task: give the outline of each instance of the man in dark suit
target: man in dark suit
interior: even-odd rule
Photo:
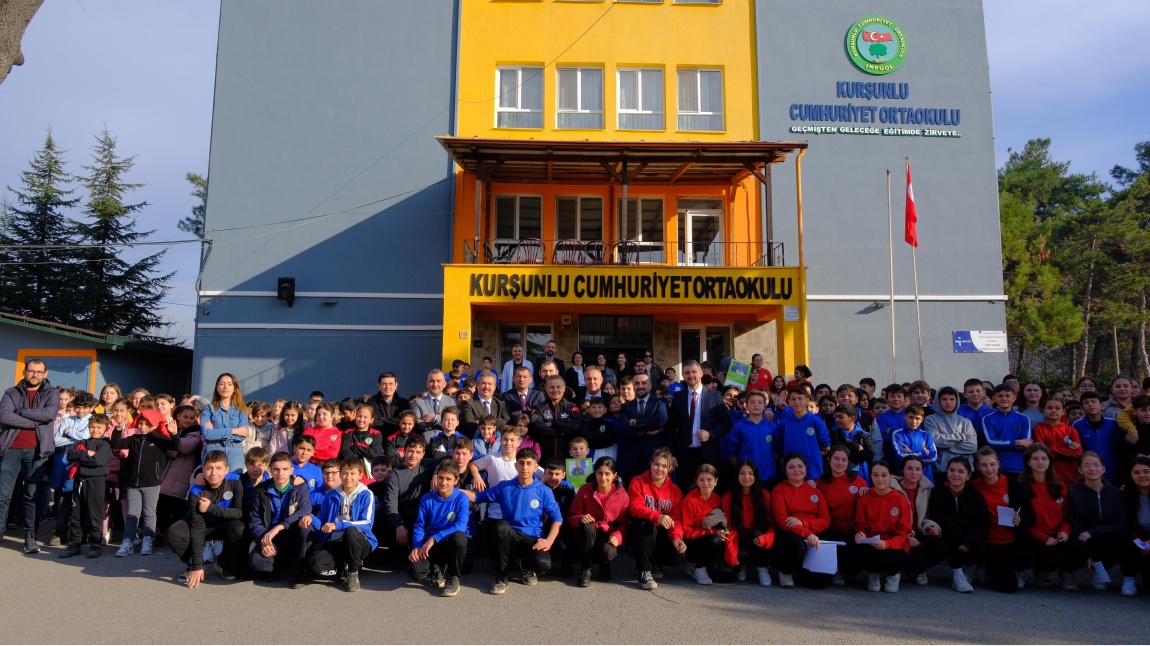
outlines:
[[[621,473],[629,478],[642,472],[646,469],[655,449],[668,445],[668,439],[664,430],[668,420],[668,411],[665,403],[651,393],[652,385],[649,376],[644,373],[637,373],[632,381],[636,394],[636,399],[623,405],[621,412],[624,422],[619,434],[620,438],[619,463]]]
[[[546,401],[546,396],[541,392],[532,389],[533,377],[531,369],[525,366],[520,366],[514,369],[512,380],[513,388],[503,393],[502,397],[507,406],[507,411],[512,419],[521,414],[531,415],[533,411]]]
[[[730,417],[721,394],[704,386],[702,382],[702,369],[697,361],[687,361],[682,368],[685,388],[674,395],[665,431],[670,439],[672,450],[678,462],[676,483],[686,492],[694,481],[695,471],[701,464],[707,463],[724,472],[726,463],[721,456],[720,440],[730,428]]]
[[[493,373],[485,372],[480,375],[476,382],[476,395],[463,403],[461,407],[461,425],[459,431],[466,437],[472,437],[476,431],[480,421],[486,414],[496,417],[498,430],[509,423],[510,415],[506,402],[496,395],[496,378]]]
[[[540,390],[544,392],[544,385],[548,375],[542,374],[542,363],[545,361],[553,361],[555,364],[556,374],[563,375],[566,367],[564,361],[556,356],[557,346],[554,341],[549,340],[544,347],[544,356],[535,365],[535,374],[534,372],[535,383]]]

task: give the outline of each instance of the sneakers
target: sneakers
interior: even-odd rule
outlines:
[[[460,592],[460,581],[458,576],[452,576],[446,580],[443,588],[441,592],[441,597],[454,597]]]
[[[929,580],[927,575],[925,572],[916,576],[915,581],[916,585],[925,586],[929,584]]]
[[[351,592],[358,592],[361,588],[359,576],[359,571],[349,571],[345,584],[346,591]]]
[[[75,544],[74,545],[70,545],[63,551],[59,554],[59,558],[64,559],[73,557],[78,556],[81,552],[81,547]]]
[[[705,567],[699,567],[694,570],[693,577],[696,583],[702,585],[712,585],[713,581],[709,575]]]
[[[1135,579],[1134,577],[1123,577],[1123,580],[1121,588],[1121,594],[1125,596],[1135,596],[1138,592]]]
[[[320,572],[319,576],[326,578],[336,578],[337,574],[337,570],[325,570]]]
[[[102,547],[99,545],[90,545],[88,551],[87,558],[94,559],[100,557],[102,553]]]
[[[213,563],[215,560],[216,553],[214,549],[213,544],[209,542],[210,543],[206,543],[203,552],[203,563],[206,564]]]
[[[607,582],[612,580],[612,575],[611,566],[610,562],[600,563],[599,570],[598,580],[602,582]]]
[[[142,539],[140,548],[140,552],[139,552],[141,556],[151,555],[153,552],[153,548],[154,540],[152,536],[147,536]]]
[[[882,589],[881,580],[881,575],[878,573],[868,573],[868,582],[867,589],[871,592],[878,592]]]
[[[445,576],[443,571],[437,566],[432,566],[430,574],[430,583],[435,587],[442,590],[445,586]]]
[[[845,585],[845,580],[841,573],[837,572],[832,576],[832,584],[837,586],[841,586]]]
[[[779,575],[779,585],[784,588],[794,588],[795,585],[793,575],[787,574],[780,572]]]
[[[961,570],[959,570],[954,572],[952,584],[952,588],[961,593],[970,593],[974,591],[973,587],[965,575]]]
[[[188,582],[189,570],[186,570],[177,577],[177,581],[182,584],[186,584]]]
[[[25,540],[24,553],[30,555],[39,553],[40,549],[36,541],[35,534],[31,533],[25,533]]]
[[[768,568],[764,567],[758,567],[757,570],[759,585],[763,587],[770,587],[772,584],[772,580]]]
[[[653,564],[653,568],[651,571],[652,576],[656,579],[662,579],[664,576],[663,568],[661,564],[655,563],[657,564]]]
[[[52,547],[53,546],[60,546],[64,544],[62,537],[58,534],[53,534],[48,543],[48,546]]]
[[[746,581],[747,577],[746,569],[744,566],[740,566],[736,571],[736,579],[738,582],[742,582]]]
[[[591,568],[583,568],[580,573],[577,582],[578,587],[589,587],[591,582]]]
[[[638,582],[641,588],[645,590],[654,590],[658,587],[651,571],[641,571],[639,575]]]
[[[132,543],[134,547],[139,547],[142,545],[143,541],[144,540],[140,537],[138,536],[133,539]]]
[[[1025,586],[1025,581],[1022,572],[1017,571],[1015,572],[1017,589],[1022,590]]]
[[[536,574],[533,570],[523,569],[523,575],[521,581],[524,585],[530,586],[534,586],[538,584],[538,579]]]
[[[901,573],[896,573],[895,575],[887,577],[883,586],[883,591],[887,593],[897,593],[899,589],[901,577]]]
[[[492,595],[501,595],[505,593],[508,587],[508,582],[504,579],[500,578],[495,580],[495,582],[491,585],[489,590]]]
[[[237,576],[223,566],[218,558],[214,563],[215,570],[220,579],[227,581],[232,581],[236,580]]]
[[[1067,591],[1077,591],[1078,587],[1076,583],[1072,572],[1060,572],[1062,590]]]
[[[119,548],[114,555],[117,557],[126,557],[134,553],[134,548],[132,542],[129,540],[121,543]]]

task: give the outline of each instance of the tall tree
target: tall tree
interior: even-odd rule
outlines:
[[[1135,156],[1138,167],[1134,169],[1126,168],[1120,165],[1115,165],[1109,173],[1121,187],[1126,187],[1134,183],[1140,175],[1145,175],[1150,173],[1150,140],[1139,142],[1135,145]]]
[[[193,186],[191,195],[199,200],[192,206],[192,215],[185,217],[179,221],[177,225],[180,230],[193,234],[198,237],[202,238],[204,234],[204,226],[206,210],[208,182],[205,177],[196,173],[189,172],[186,176],[187,181]]]
[[[0,231],[0,302],[3,310],[14,314],[66,324],[75,324],[74,310],[68,305],[82,264],[76,264],[76,250],[66,248],[43,249],[38,246],[71,246],[76,241],[65,212],[81,201],[70,196],[76,191],[70,185],[74,178],[66,169],[66,162],[49,129],[43,146],[29,162],[29,169],[21,173],[19,188],[7,187],[14,196],[14,202],[3,201]]]
[[[1096,174],[1078,174],[1069,172],[1070,162],[1055,161],[1050,152],[1051,138],[1029,140],[1021,152],[1008,149],[1009,158],[998,174],[1000,193],[1010,193],[1032,204],[1033,214],[1041,220],[1079,212],[1090,200],[1099,198],[1107,191],[1106,185],[1098,180]]]
[[[158,329],[167,325],[160,302],[166,295],[172,273],[157,275],[166,251],[144,256],[133,263],[125,259],[141,254],[133,245],[144,241],[153,231],[138,231],[136,215],[147,206],[147,202],[127,203],[127,196],[143,185],[126,182],[125,178],[134,166],[135,157],[118,157],[116,139],[104,128],[92,148],[92,165],[83,167],[87,175],[80,178],[89,194],[82,210],[88,221],[75,223],[84,243],[91,246],[84,250],[86,275],[85,288],[79,296],[80,312],[85,327],[109,333],[165,342],[172,339],[156,333]]]

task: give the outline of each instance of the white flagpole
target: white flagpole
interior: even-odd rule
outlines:
[[[890,301],[889,305],[891,318],[891,365],[892,383],[897,383],[896,372],[895,298],[895,293],[893,267],[893,223],[891,189],[891,173],[888,168],[886,175],[888,206],[888,236],[890,283]]]
[[[914,276],[914,281],[916,317],[918,349],[919,377],[920,380],[924,380],[924,369],[922,343],[921,315],[917,269],[916,246],[912,246],[912,268]],[[909,157],[907,157],[906,162],[909,168]]]

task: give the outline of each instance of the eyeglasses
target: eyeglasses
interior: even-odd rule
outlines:
[[[653,355],[649,353],[644,355],[645,358],[652,358],[653,356]]]

